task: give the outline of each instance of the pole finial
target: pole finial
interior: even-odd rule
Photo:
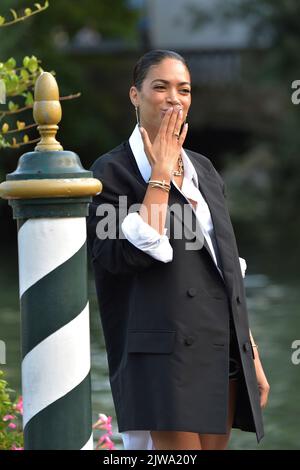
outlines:
[[[60,122],[62,115],[62,111],[59,99],[59,91],[57,83],[53,75],[48,72],[42,72],[36,82],[34,92],[34,97],[33,116],[35,121],[38,125],[38,130],[41,136],[41,139],[34,149],[37,151],[57,151],[64,149],[56,139],[56,134],[59,127],[56,125]]]

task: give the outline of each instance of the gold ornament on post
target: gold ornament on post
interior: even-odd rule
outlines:
[[[57,125],[60,121],[62,117],[62,111],[59,99],[59,91],[57,83],[53,75],[48,72],[43,72],[38,78],[35,85],[33,115],[35,121],[38,125],[37,129],[41,135],[41,139],[34,149],[37,151],[57,151],[64,149],[56,139],[56,134],[59,127]]]

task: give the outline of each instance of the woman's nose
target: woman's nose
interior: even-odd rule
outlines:
[[[168,104],[172,105],[173,106],[180,105],[181,107],[181,103],[178,99],[174,98],[169,98],[168,100]]]
[[[177,95],[177,93],[173,92],[175,93],[170,93],[168,97],[167,98],[168,104],[169,102],[172,106],[181,105],[181,103]]]

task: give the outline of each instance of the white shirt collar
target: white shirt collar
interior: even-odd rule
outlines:
[[[146,183],[150,179],[151,173],[151,166],[145,153],[143,141],[139,130],[138,125],[136,125],[129,139],[129,143],[137,164],[140,172]],[[183,160],[184,170],[184,176],[188,181],[192,181],[198,188],[198,179],[196,171],[191,161],[187,155],[184,149],[182,147],[181,154]]]

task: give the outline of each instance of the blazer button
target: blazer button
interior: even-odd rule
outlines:
[[[239,296],[238,297],[237,295],[236,300],[239,305],[241,302],[241,300]]]
[[[190,297],[194,297],[195,296],[197,292],[196,288],[192,287],[187,290],[187,293]]]
[[[192,345],[194,341],[194,338],[191,336],[189,336],[184,339],[184,344],[188,345]]]
[[[250,344],[249,342],[245,342],[243,345],[243,349],[246,353],[247,352],[250,350]]]

